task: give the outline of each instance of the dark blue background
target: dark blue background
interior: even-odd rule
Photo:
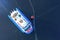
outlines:
[[[35,22],[36,26],[35,24],[36,29],[36,33],[37,33],[38,40],[60,40],[60,0],[31,0],[34,7],[36,16],[35,15],[35,20],[36,20]],[[11,10],[16,8],[16,7],[22,10],[25,15],[30,19],[30,16],[33,15],[33,14],[31,6],[29,2],[29,0],[0,0],[0,40],[35,40],[35,32],[34,31],[29,35],[24,34],[16,28],[16,26],[9,20],[8,15],[11,13],[9,13]],[[31,22],[33,21],[31,20],[30,20]]]

